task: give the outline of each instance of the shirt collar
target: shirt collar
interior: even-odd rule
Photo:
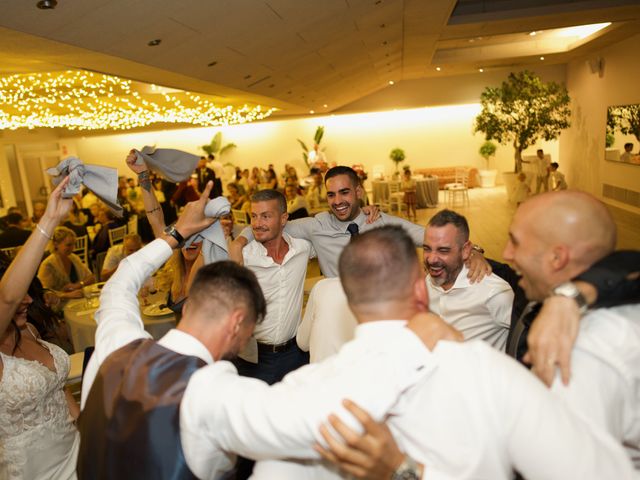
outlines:
[[[408,322],[405,320],[392,320],[382,320],[365,322],[357,325],[354,334],[355,338],[372,337],[383,336],[391,329],[404,328]]]
[[[158,344],[175,352],[184,355],[195,356],[203,360],[208,364],[213,364],[214,360],[209,351],[197,338],[187,333],[177,329],[170,329],[158,342]]]
[[[347,228],[349,224],[354,223],[361,227],[365,224],[366,220],[366,216],[361,209],[360,212],[353,220],[345,221],[341,221],[332,213],[334,212],[329,212],[329,214],[336,229],[341,231],[343,233],[348,233]]]
[[[268,256],[266,247],[261,243],[254,239],[251,243],[253,243],[255,251],[261,256],[267,257]],[[285,241],[289,246],[289,250],[285,258],[289,256],[289,252],[295,253],[292,237],[283,231],[282,236]]]

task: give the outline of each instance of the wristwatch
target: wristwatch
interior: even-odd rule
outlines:
[[[561,284],[555,287],[552,291],[553,295],[562,296],[573,299],[576,303],[578,307],[581,314],[584,314],[588,309],[588,304],[585,298],[574,283],[569,281]]]
[[[164,229],[164,233],[173,237],[178,243],[177,248],[181,248],[184,246],[185,240],[183,236],[178,232],[175,226],[176,225],[170,225]]]
[[[420,480],[421,476],[420,468],[416,461],[412,459],[407,455],[405,455],[403,462],[398,466],[391,476],[391,480]]]

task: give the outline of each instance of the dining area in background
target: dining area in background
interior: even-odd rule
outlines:
[[[83,288],[83,298],[69,300],[63,309],[64,317],[68,327],[72,344],[75,352],[83,352],[86,348],[94,345],[97,326],[94,316],[100,305],[99,295],[104,283],[98,283]],[[141,315],[145,330],[149,332],[155,339],[160,339],[163,335],[176,326],[176,317],[173,311],[166,306],[167,298],[167,291],[159,290],[150,293],[146,286],[141,292],[139,296]]]
[[[439,193],[439,185],[437,177],[426,177],[416,176],[414,178],[416,185],[416,202],[417,208],[436,208],[439,203],[438,197]],[[372,196],[373,204],[379,205],[388,203],[392,195],[392,189],[394,192],[401,192],[401,181],[375,180],[372,183]]]

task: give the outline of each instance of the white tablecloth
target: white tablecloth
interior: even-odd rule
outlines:
[[[86,347],[95,345],[95,332],[97,327],[93,316],[98,307],[87,308],[86,299],[78,299],[70,300],[64,308],[64,316],[69,329],[73,346],[76,352],[82,352]],[[145,330],[149,332],[155,339],[159,339],[172,328],[176,326],[175,316],[172,314],[161,316],[148,316],[141,314]],[[163,303],[166,298],[166,293],[159,293],[148,297],[149,304]],[[146,307],[141,305],[142,310]]]

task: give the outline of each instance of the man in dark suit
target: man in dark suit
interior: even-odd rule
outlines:
[[[207,161],[205,157],[201,157],[195,172],[197,176],[197,188],[198,192],[203,192],[206,186],[208,181],[213,181],[213,187],[210,194],[210,198],[214,198],[222,195],[222,186],[221,179],[217,178],[215,172],[211,169],[207,167]]]
[[[5,218],[6,227],[0,236],[0,248],[9,248],[23,245],[31,234],[31,232],[20,227],[20,224],[23,219],[21,214],[17,213],[10,213]]]

